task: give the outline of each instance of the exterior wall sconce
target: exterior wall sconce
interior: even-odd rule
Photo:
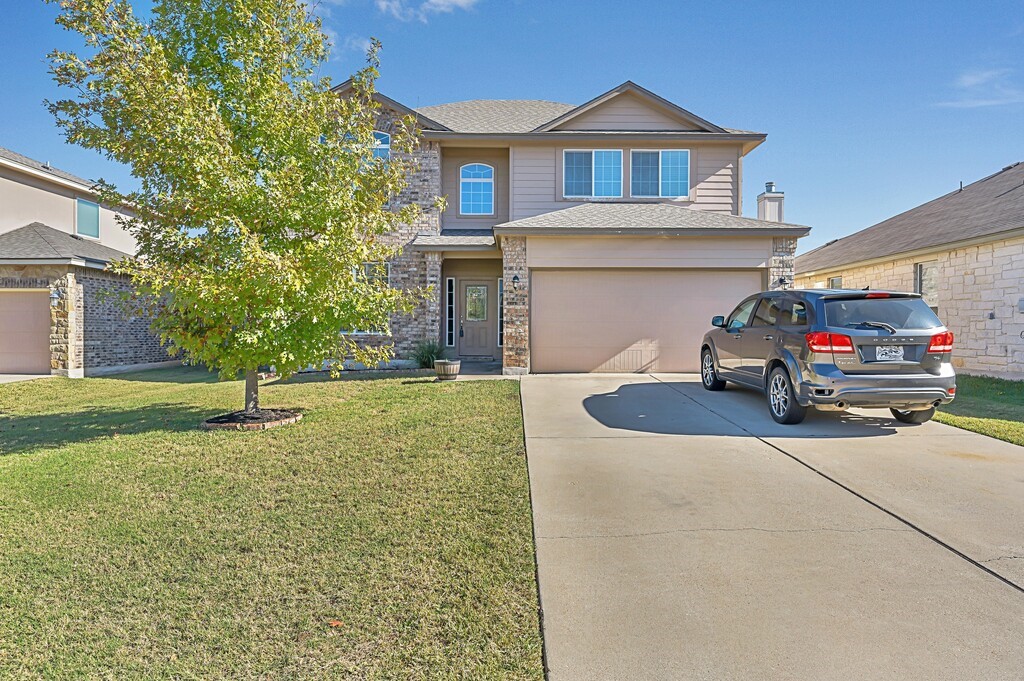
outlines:
[[[776,283],[777,287],[781,289],[785,289],[789,286],[791,282],[784,275],[778,279]]]
[[[60,295],[56,290],[52,290],[49,296],[51,308],[56,308],[60,299]]]
[[[513,290],[518,290],[518,288],[520,280],[518,276],[519,275],[514,275],[511,281],[512,281],[512,286]]]

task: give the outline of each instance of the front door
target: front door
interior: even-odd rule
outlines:
[[[493,337],[494,320],[492,318],[490,301],[495,282],[472,280],[464,280],[461,284],[460,299],[459,354],[463,356],[494,356],[496,341]]]

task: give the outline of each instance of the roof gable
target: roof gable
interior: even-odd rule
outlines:
[[[403,116],[413,116],[421,128],[425,130],[431,130],[452,132],[449,128],[425,115],[400,103],[381,93],[375,91],[372,96],[373,100],[379,104],[392,110]],[[352,78],[349,79],[332,88],[331,91],[339,95],[344,95],[352,89]]]
[[[639,86],[631,81],[626,82],[536,128],[534,132],[589,130],[655,131],[728,133],[728,131]]]

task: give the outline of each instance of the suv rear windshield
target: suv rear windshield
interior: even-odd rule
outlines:
[[[826,299],[824,305],[827,326],[856,327],[865,322],[874,322],[886,324],[899,329],[928,329],[942,326],[941,322],[921,298],[861,298],[859,299]]]

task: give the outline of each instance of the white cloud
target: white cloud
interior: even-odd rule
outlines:
[[[972,69],[963,71],[954,81],[953,85],[957,95],[952,99],[938,103],[939,106],[953,108],[979,108],[1024,103],[1024,90],[1013,81],[1014,70],[1006,68],[993,68],[989,69]]]
[[[406,0],[375,0],[376,7],[382,12],[404,21],[417,19],[426,23],[430,15],[445,13],[451,13],[457,10],[468,10],[474,7],[479,0],[423,0],[418,2]]]

